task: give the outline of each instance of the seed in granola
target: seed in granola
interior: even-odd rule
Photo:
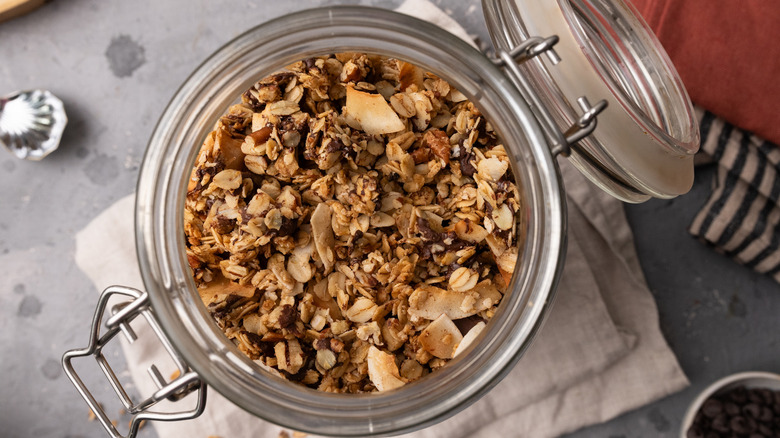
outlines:
[[[317,364],[325,370],[329,370],[335,366],[336,362],[336,356],[334,352],[328,349],[319,349],[316,354],[316,360]]]

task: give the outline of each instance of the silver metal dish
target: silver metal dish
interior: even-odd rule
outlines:
[[[58,148],[64,129],[67,124],[67,118],[62,101],[47,90],[36,89],[32,90],[16,92],[0,98],[0,143],[18,158],[36,161],[40,160]]]

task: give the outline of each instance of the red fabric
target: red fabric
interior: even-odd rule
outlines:
[[[780,145],[780,2],[775,0],[631,0],[656,34],[675,65],[694,103],[708,110],[729,122]]]

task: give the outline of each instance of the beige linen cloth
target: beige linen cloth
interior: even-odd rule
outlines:
[[[532,346],[509,375],[477,403],[440,424],[405,436],[417,438],[450,437],[551,437],[604,421],[682,389],[688,382],[659,330],[656,306],[642,274],[621,204],[589,183],[565,161],[562,165],[568,196],[569,233],[566,264],[554,305],[543,328]],[[76,262],[100,291],[113,283],[143,289],[134,248],[134,198],[131,194],[107,209],[76,236]],[[210,390],[205,414],[197,419],[175,423],[153,422],[160,438],[219,436],[223,438],[277,438],[281,429],[238,408],[215,391]],[[140,326],[138,340],[131,346],[122,344],[136,391],[144,396],[156,390],[145,369],[151,364],[165,362],[166,354],[146,326]],[[465,38],[465,32],[445,14],[430,3],[406,1],[401,10],[429,20]]]

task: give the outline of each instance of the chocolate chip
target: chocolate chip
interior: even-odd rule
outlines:
[[[750,403],[744,406],[743,405],[742,411],[745,415],[750,417],[756,419],[760,416],[761,410],[761,408],[758,404],[754,403]]]
[[[259,349],[262,356],[274,356],[274,346],[272,342],[263,341],[261,337],[256,334],[251,332],[247,332],[246,336],[249,341]]]
[[[476,168],[473,166],[472,161],[475,157],[473,153],[471,151],[467,152],[462,152],[459,158],[461,173],[466,176],[471,177],[476,173]],[[463,149],[463,146],[460,147]]]
[[[297,310],[289,305],[284,305],[281,310],[278,319],[280,326],[284,329],[289,329],[294,326],[297,319]]]
[[[757,404],[761,404],[765,401],[760,390],[756,389],[752,389],[748,391],[748,400],[752,403]]]
[[[730,419],[729,424],[730,430],[739,434],[745,434],[749,433],[748,424],[746,417],[741,416],[737,416]],[[722,431],[727,432],[728,430]]]
[[[440,238],[439,234],[432,230],[427,220],[421,217],[417,217],[417,226],[423,240],[430,241],[434,242],[439,240]]]
[[[721,414],[713,418],[711,425],[712,429],[717,432],[723,433],[727,433],[731,430],[728,417],[724,414]],[[734,417],[737,418],[742,418],[740,417]]]
[[[767,406],[763,406],[762,405],[760,414],[758,418],[756,418],[760,421],[765,422],[771,421],[774,416],[772,409]]]
[[[721,402],[715,399],[709,399],[705,401],[702,407],[702,411],[705,416],[709,418],[713,418],[717,416],[723,412],[723,406]]]
[[[298,223],[297,219],[290,219],[283,216],[282,219],[282,223],[277,233],[278,236],[282,237],[292,235],[296,231],[298,227]]]
[[[324,339],[319,339],[315,340],[313,344],[316,351],[317,350],[325,350],[330,349],[330,338],[326,338]]]
[[[732,402],[726,402],[724,405],[724,411],[730,416],[734,416],[739,414],[741,410],[740,411],[740,407],[736,404]]]

